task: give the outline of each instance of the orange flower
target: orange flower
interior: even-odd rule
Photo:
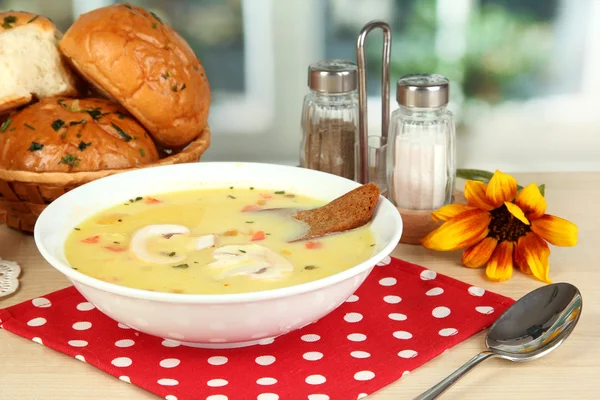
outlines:
[[[549,243],[558,246],[573,246],[577,245],[578,227],[570,222],[561,218],[546,214],[546,202],[537,185],[533,183],[517,192],[517,181],[511,176],[496,170],[488,184],[472,180],[467,180],[464,191],[468,204],[452,204],[444,206],[432,213],[433,220],[445,222],[421,240],[422,245],[429,249],[441,251],[452,251],[463,249],[462,262],[466,267],[475,268],[486,266],[486,276],[493,281],[503,281],[512,277],[514,267],[518,267],[525,274],[532,275],[543,282],[550,283],[549,274]]]

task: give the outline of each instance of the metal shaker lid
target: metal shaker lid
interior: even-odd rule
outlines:
[[[346,60],[333,59],[329,60],[324,60],[310,65],[308,69],[308,85],[312,90],[323,93],[345,93],[357,90],[358,85],[357,76],[357,67],[353,62]]]
[[[396,96],[398,104],[408,107],[429,108],[441,107],[447,105],[449,101],[449,80],[442,75],[434,74],[411,74],[400,78],[397,82],[397,91]]]

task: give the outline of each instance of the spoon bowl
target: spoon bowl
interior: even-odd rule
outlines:
[[[561,345],[573,331],[579,320],[582,309],[582,295],[576,287],[568,283],[557,283],[541,287],[527,294],[517,301],[499,317],[489,329],[486,338],[485,343],[488,350],[478,354],[446,378],[419,396],[414,400],[428,400],[437,398],[473,368],[483,361],[489,358],[497,357],[516,362],[523,362],[537,359],[551,352]]]

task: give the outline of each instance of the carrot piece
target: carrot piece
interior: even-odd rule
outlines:
[[[264,231],[257,231],[252,234],[251,241],[258,241],[263,240],[265,239],[265,235]]]
[[[100,236],[99,235],[95,235],[81,240],[81,242],[85,243],[94,244],[99,242],[100,238]]]
[[[144,201],[147,204],[154,204],[161,203],[162,201],[155,198],[150,197],[146,197]]]
[[[319,242],[310,241],[306,243],[305,246],[308,249],[318,249],[322,247],[322,244],[323,243]]]
[[[223,233],[223,236],[236,236],[238,235],[238,231],[234,229],[233,230],[229,230]]]
[[[270,199],[274,196],[268,194],[260,193],[260,196],[264,199]]]
[[[110,245],[108,246],[104,246],[104,248],[113,252],[123,252],[127,250],[127,247],[121,246],[114,246]]]
[[[256,205],[252,204],[253,205],[248,205],[243,208],[242,211],[242,212],[255,211],[260,209],[261,208]]]

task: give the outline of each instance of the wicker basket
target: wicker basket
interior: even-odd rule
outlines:
[[[210,129],[207,125],[198,138],[180,152],[164,158],[155,163],[133,168],[126,169],[68,173],[56,172],[39,173],[26,171],[17,171],[0,169],[0,222],[25,233],[32,233],[38,216],[48,204],[70,190],[84,184],[103,177],[140,168],[145,168],[154,166],[195,162],[199,161],[202,155],[210,145]]]

